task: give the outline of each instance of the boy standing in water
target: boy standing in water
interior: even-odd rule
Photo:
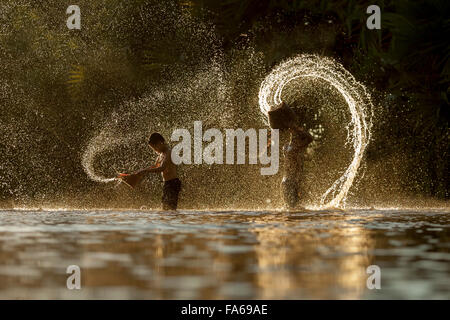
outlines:
[[[302,174],[303,160],[304,152],[313,139],[311,135],[299,125],[299,120],[296,114],[288,107],[286,103],[282,102],[278,108],[271,110],[268,114],[270,126],[275,129],[279,129],[290,133],[290,142],[283,147],[285,161],[284,164],[284,172],[281,184],[282,193],[285,204],[290,208],[294,208],[297,204],[299,200],[299,180]]]
[[[302,175],[304,151],[305,151],[307,147],[313,140],[312,136],[305,130],[296,124],[294,127],[288,129],[290,136],[290,140],[288,144],[283,147],[284,156],[285,160],[283,177],[281,185],[284,200],[289,208],[294,208],[297,204],[299,200],[299,180]]]
[[[178,178],[176,165],[171,161],[171,148],[160,133],[155,132],[151,134],[150,138],[148,142],[150,147],[158,154],[158,156],[154,165],[136,172],[130,175],[120,175],[119,177],[132,186],[137,185],[147,173],[157,173],[161,172],[164,183],[163,189],[162,204],[163,210],[176,210],[177,208],[179,193],[181,189],[181,182]]]

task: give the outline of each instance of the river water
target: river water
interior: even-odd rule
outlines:
[[[174,213],[155,211],[69,211],[65,210],[45,211],[0,211],[0,299],[19,299],[49,298],[62,299],[287,299],[450,299],[450,211],[446,209],[408,210],[381,210],[313,211],[304,212],[236,211],[181,211]],[[65,284],[69,275],[65,271],[70,264],[80,266],[81,290],[69,290]],[[380,268],[380,289],[369,289],[367,268],[373,264]]]

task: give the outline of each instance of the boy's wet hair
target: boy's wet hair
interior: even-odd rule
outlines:
[[[152,133],[148,141],[149,144],[151,145],[155,145],[159,143],[164,143],[165,141],[165,140],[161,134],[157,132],[153,132],[155,133]]]

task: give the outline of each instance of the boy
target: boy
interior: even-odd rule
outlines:
[[[284,172],[281,186],[284,200],[287,206],[291,209],[295,207],[300,199],[299,198],[299,181],[302,177],[303,161],[304,153],[307,147],[313,140],[312,136],[305,130],[299,126],[296,125],[288,129],[290,133],[290,140],[288,144],[283,147],[285,161]]]
[[[286,103],[282,102],[280,106],[273,110],[269,111],[268,116],[270,125],[272,128],[279,129],[283,132],[290,132],[290,142],[283,147],[285,161],[284,166],[284,172],[281,187],[283,198],[285,203],[288,208],[292,209],[296,207],[299,201],[299,178],[301,180],[303,163],[303,154],[309,144],[313,141],[313,137],[299,125],[299,120],[297,116],[291,108]]]
[[[161,172],[164,181],[162,201],[162,206],[163,210],[176,210],[177,206],[179,193],[181,189],[181,182],[178,178],[176,165],[171,161],[171,149],[163,137],[160,133],[155,132],[151,134],[149,141],[148,140],[149,145],[158,155],[157,159],[154,165],[136,172],[130,175],[120,175],[118,177],[133,187],[139,183],[147,173],[157,173]]]

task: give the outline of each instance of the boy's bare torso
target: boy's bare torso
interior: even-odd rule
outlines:
[[[171,155],[171,150],[168,146],[167,149],[159,154],[155,164],[155,166],[159,166],[165,160],[167,161],[165,169],[161,172],[164,181],[168,181],[177,178],[177,169],[176,165],[172,162]]]
[[[308,144],[312,141],[312,137],[306,132],[302,130],[291,130],[291,135],[292,135],[290,143],[285,146],[284,149],[285,162],[284,175],[286,177],[290,177],[296,179],[299,173],[299,168],[302,163],[303,157],[303,151],[307,148]]]

